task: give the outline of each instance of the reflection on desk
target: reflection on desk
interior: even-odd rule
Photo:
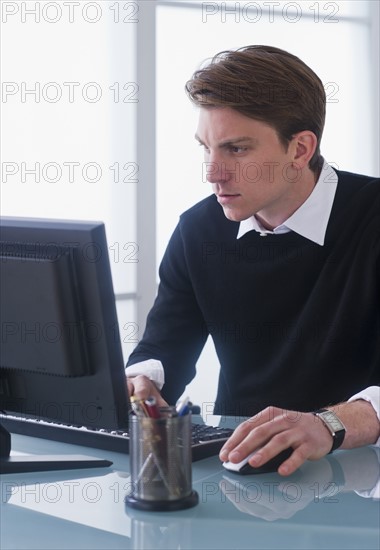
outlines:
[[[115,469],[109,469],[31,474],[8,475],[1,478],[1,530],[0,547],[4,550],[12,548],[65,549],[109,549],[116,548],[151,549],[156,548],[205,549],[284,548],[301,549],[378,549],[380,545],[379,534],[380,500],[359,496],[372,490],[379,478],[379,464],[378,449],[367,447],[351,451],[340,451],[319,461],[306,463],[298,472],[286,478],[273,473],[244,477],[225,471],[216,456],[193,464],[193,488],[199,492],[200,502],[196,508],[175,512],[141,512],[125,507],[124,497],[131,488],[127,459],[112,453],[106,457],[114,461]],[[40,453],[53,452],[84,453],[84,448],[45,441]],[[32,447],[39,444],[30,438],[19,436],[18,448]],[[91,450],[91,455],[104,457],[104,451]]]

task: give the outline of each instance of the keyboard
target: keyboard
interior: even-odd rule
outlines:
[[[45,421],[0,414],[0,422],[8,432],[24,435],[67,443],[127,454],[129,453],[129,432],[119,430],[111,431],[101,429],[97,430],[85,427],[79,427]],[[218,454],[220,449],[232,433],[233,429],[192,423],[192,462],[198,461]]]

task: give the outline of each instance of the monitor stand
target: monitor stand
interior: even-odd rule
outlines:
[[[41,472],[59,470],[68,470],[90,468],[107,467],[112,465],[111,461],[80,455],[32,455],[10,456],[11,446],[11,434],[0,424],[0,474],[32,472]]]

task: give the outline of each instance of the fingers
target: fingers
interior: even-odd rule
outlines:
[[[277,470],[280,475],[286,476],[295,472],[308,458],[308,450],[307,445],[303,444],[299,446],[295,443],[291,443],[291,434],[286,434],[279,434],[286,437],[275,436],[257,453],[248,461],[252,466],[257,468],[263,465],[267,462],[275,457],[280,458],[281,454],[283,460]],[[290,457],[289,452],[291,452]]]
[[[308,458],[307,453],[306,454],[301,446],[294,450],[291,456],[280,465],[278,469],[278,474],[285,476],[290,475],[296,471]]]
[[[220,457],[222,461],[229,460],[236,463],[244,459],[246,456],[266,443],[269,438],[283,429],[279,424],[282,419],[282,411],[274,407],[268,407],[268,408],[244,422],[237,427],[232,435],[222,448],[220,452]]]
[[[220,459],[224,461],[228,460],[234,463],[238,463],[253,452],[258,451],[250,458],[249,463],[254,467],[261,466],[284,450],[290,448],[294,449],[292,455],[281,463],[277,472],[282,475],[289,475],[299,468],[308,459],[318,459],[328,453],[331,447],[331,436],[321,422],[316,421],[316,417],[310,413],[302,413],[291,411],[286,411],[271,407],[240,425],[223,447],[220,453]]]
[[[139,399],[145,400],[152,396],[156,397],[157,406],[162,407],[168,406],[167,402],[163,399],[157,388],[153,382],[147,377],[143,375],[138,375],[138,376],[127,378],[127,382],[128,390],[130,396],[134,395]]]
[[[134,395],[134,389],[133,378],[127,378],[127,382],[128,394],[130,396]]]

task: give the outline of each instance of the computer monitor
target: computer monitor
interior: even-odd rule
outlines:
[[[1,337],[0,360],[0,411],[9,414],[98,429],[127,429],[129,406],[111,273],[104,224],[100,222],[90,222],[2,217],[0,224],[0,315]],[[7,460],[6,433],[2,429],[3,450],[1,460]],[[53,469],[47,464],[45,469]]]

